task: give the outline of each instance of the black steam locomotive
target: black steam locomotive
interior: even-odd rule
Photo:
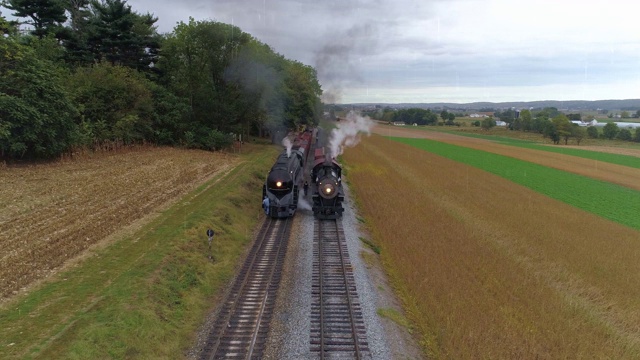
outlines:
[[[308,130],[296,136],[291,148],[283,151],[278,157],[276,162],[271,169],[263,186],[262,199],[263,197],[263,207],[268,216],[275,218],[293,217],[298,205],[299,187],[304,174],[304,168],[312,135]]]
[[[315,184],[315,191],[312,196],[313,204],[312,209],[316,217],[320,219],[335,219],[340,218],[344,209],[341,204],[344,200],[344,194],[341,181],[341,166],[330,156],[325,153],[325,149],[323,147],[315,149],[314,159],[314,163],[311,176]]]

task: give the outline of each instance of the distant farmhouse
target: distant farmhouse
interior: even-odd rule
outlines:
[[[469,117],[474,118],[485,118],[489,117],[494,116],[494,113],[492,112],[476,112],[478,113],[473,113],[469,115]]]
[[[590,121],[576,120],[572,120],[571,122],[578,125],[579,126],[583,127],[592,126],[597,126],[598,122],[595,119]]]

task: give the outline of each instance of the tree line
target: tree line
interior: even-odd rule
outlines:
[[[322,112],[321,91],[315,68],[287,59],[236,26],[212,21],[190,21],[177,24],[171,33],[158,34],[155,24],[158,19],[150,14],[140,14],[123,0],[3,0],[3,4],[19,21],[9,21],[0,13],[0,146],[0,159],[52,158],[79,147],[97,148],[109,144],[149,143],[215,150],[229,145],[234,140],[230,134],[263,135],[275,130],[317,123]],[[31,25],[27,32],[20,29],[23,24]]]
[[[566,145],[571,138],[579,145],[582,140],[587,137],[594,138],[613,139],[640,142],[640,128],[636,128],[632,134],[632,130],[625,128],[620,129],[617,124],[610,122],[605,125],[600,132],[596,126],[590,126],[584,127],[571,122],[573,120],[581,120],[581,114],[564,114],[554,107],[550,107],[539,110],[533,110],[523,109],[516,117],[516,112],[512,109],[501,111],[497,111],[493,114],[507,124],[507,128],[511,130],[527,132],[537,132],[550,139],[556,144],[559,144],[562,140]]]
[[[509,130],[538,133],[545,138],[549,138],[554,144],[568,144],[569,139],[573,139],[578,144],[587,137],[640,142],[640,127],[633,131],[626,128],[619,128],[617,124],[609,122],[600,130],[594,126],[583,127],[570,121],[575,120],[581,120],[581,114],[564,114],[554,107],[548,107],[543,109],[535,110],[524,109],[517,113],[512,109],[494,111],[494,117],[487,117],[471,124],[487,130],[496,126],[496,119],[503,121]],[[438,114],[429,109],[416,108],[394,109],[387,107],[362,111],[373,119],[389,122],[403,122],[407,124],[430,125],[461,126],[460,122],[455,122],[456,117],[466,116],[462,114],[458,114],[444,110]]]

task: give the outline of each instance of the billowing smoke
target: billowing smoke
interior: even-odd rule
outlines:
[[[361,84],[365,83],[365,77],[361,75],[362,59],[366,59],[377,50],[378,34],[377,21],[353,24],[349,29],[336,28],[326,36],[325,45],[319,48],[315,55],[314,66],[317,71],[318,79],[322,85],[323,91],[321,99],[325,104],[341,103],[342,99],[343,89],[354,84]]]
[[[371,130],[375,123],[368,117],[363,117],[357,114],[353,111],[350,111],[345,120],[338,122],[336,128],[332,130],[329,140],[329,144],[331,156],[335,158],[343,153],[345,147],[354,147],[360,140],[360,134],[363,133],[370,135]]]
[[[299,196],[298,201],[298,209],[307,210],[312,210],[312,207],[310,203],[305,200],[302,196]]]
[[[272,64],[263,62],[262,57],[256,55],[252,48],[248,47],[242,47],[237,54],[233,56],[228,67],[224,71],[224,81],[235,84],[241,88],[248,97],[256,100],[255,104],[266,116],[262,125],[264,128],[268,129],[271,134],[273,144],[278,143],[287,132],[282,120],[284,118],[285,102],[285,95],[281,90],[283,83],[282,72],[275,69]]]
[[[284,138],[282,141],[282,145],[286,147],[287,158],[288,157],[290,157],[292,148],[292,144],[293,145],[291,141],[288,137],[284,137]]]

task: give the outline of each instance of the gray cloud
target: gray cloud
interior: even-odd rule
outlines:
[[[316,67],[327,102],[350,102],[370,97],[378,101],[392,89],[409,101],[428,101],[428,94],[446,93],[449,100],[461,102],[480,100],[487,101],[486,96],[494,96],[496,101],[506,100],[514,94],[536,100],[540,92],[508,91],[509,87],[533,87],[554,90],[559,83],[564,90],[577,86],[594,85],[590,96],[601,89],[601,98],[611,98],[624,93],[605,89],[640,89],[640,24],[629,20],[615,26],[595,26],[592,22],[609,14],[632,13],[633,7],[627,0],[609,0],[606,6],[589,6],[574,0],[560,2],[542,0],[538,3],[482,0],[363,0],[349,1],[327,0],[189,0],[178,2],[163,0],[129,0],[135,11],[154,13],[159,19],[159,31],[169,32],[177,21],[188,21],[189,16],[234,24],[287,57]],[[474,89],[490,87],[499,89],[474,96]],[[543,93],[548,98],[559,98],[566,94]],[[638,97],[634,91],[624,97]],[[626,86],[613,86],[622,82]]]

